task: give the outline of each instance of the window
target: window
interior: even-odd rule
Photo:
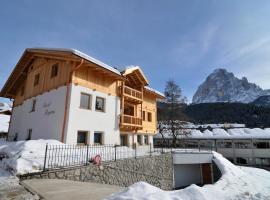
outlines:
[[[255,142],[254,145],[255,148],[262,149],[266,149],[270,148],[269,142]]]
[[[152,114],[153,113],[149,112],[147,114],[148,121],[151,122],[152,122]]]
[[[51,71],[51,78],[53,78],[57,76],[58,74],[58,63],[57,63],[53,65],[52,64]]]
[[[236,159],[236,163],[241,165],[245,165],[248,164],[246,159],[241,157],[237,157]]]
[[[32,129],[28,129],[28,132],[26,140],[31,140],[32,134]]]
[[[91,107],[91,95],[83,93],[81,93],[80,102],[80,108],[87,109],[89,109],[90,111]]]
[[[32,103],[31,110],[30,112],[34,112],[36,108],[36,99],[33,99]]]
[[[145,111],[143,111],[143,116],[142,117],[144,122],[145,120]]]
[[[102,140],[103,138],[102,137],[103,133],[101,132],[94,132],[94,144],[100,144],[101,145],[102,144]]]
[[[100,97],[96,97],[96,103],[95,107],[96,111],[106,112],[105,111],[105,99]]]
[[[149,140],[148,135],[145,135],[144,138],[144,144],[148,145],[149,144]]]
[[[25,95],[24,94],[24,90],[25,90],[24,86],[22,86],[21,91],[21,96]]]
[[[142,145],[142,136],[141,135],[137,135],[137,143],[140,145]]]
[[[78,131],[77,136],[77,144],[85,144],[86,146],[87,142],[87,138],[88,132],[86,131]]]
[[[37,86],[39,84],[40,74],[36,74],[34,78],[34,86]]]

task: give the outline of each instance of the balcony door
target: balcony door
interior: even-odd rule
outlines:
[[[135,106],[130,104],[126,104],[128,105],[125,105],[124,110],[124,114],[127,115],[131,116],[135,116]]]

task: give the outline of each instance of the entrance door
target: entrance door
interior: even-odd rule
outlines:
[[[120,145],[123,146],[127,146],[127,135],[120,135]]]
[[[212,181],[211,164],[209,163],[204,163],[206,164],[201,164],[202,169],[203,185],[206,184],[210,184],[214,183]]]

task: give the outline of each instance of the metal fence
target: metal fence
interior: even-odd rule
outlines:
[[[48,145],[46,146],[44,162],[44,166],[43,171],[48,170],[55,169],[72,167],[77,166],[87,165],[92,162],[96,156],[100,156],[102,161],[114,161],[121,160],[127,158],[137,158],[143,156],[151,156],[154,152],[153,147],[152,149],[152,144],[141,146],[134,146],[134,148],[130,148],[125,146],[112,145],[106,144],[108,145]]]
[[[212,148],[197,148],[194,146],[187,146],[189,145],[181,146],[176,146],[169,143],[153,148],[152,144],[140,146],[135,145],[133,149],[125,146],[113,145],[58,145],[48,145],[46,146],[43,171],[49,170],[65,168],[79,166],[87,165],[95,160],[94,157],[99,156],[102,161],[113,161],[122,160],[128,158],[136,158],[144,156],[160,155],[166,153],[171,153],[175,151],[184,152],[196,152],[205,151],[209,152],[212,151]]]

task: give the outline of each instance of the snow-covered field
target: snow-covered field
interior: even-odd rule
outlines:
[[[219,154],[214,152],[214,160],[218,166],[222,173],[221,179],[214,184],[211,184],[200,187],[196,185],[192,185],[186,188],[181,190],[171,191],[165,191],[155,187],[147,183],[143,182],[139,182],[132,185],[122,192],[113,195],[106,200],[142,200],[140,199],[149,200],[163,200],[167,199],[174,200],[249,200],[270,200],[270,172],[261,169],[245,167],[238,167],[234,165]]]

